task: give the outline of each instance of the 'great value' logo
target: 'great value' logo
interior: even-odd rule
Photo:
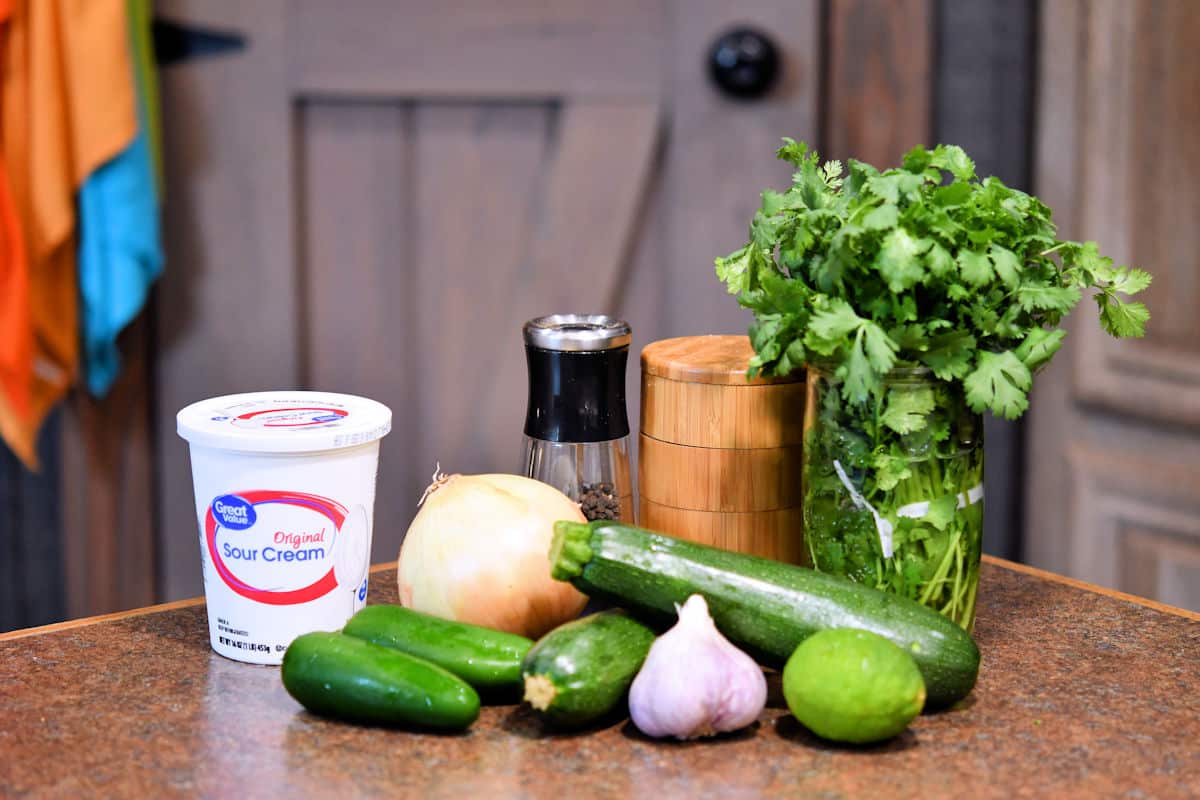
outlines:
[[[211,512],[221,526],[233,530],[245,530],[253,526],[257,520],[257,514],[252,504],[237,495],[222,495],[214,500],[211,507]]]

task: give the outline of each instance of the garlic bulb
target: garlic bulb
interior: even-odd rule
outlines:
[[[715,627],[702,595],[690,596],[682,607],[677,605],[678,623],[655,641],[630,690],[629,704],[631,717],[638,729],[649,736],[687,739],[740,729],[756,721],[766,703],[767,685],[762,671],[752,658],[729,642]]]
[[[569,583],[551,579],[548,557],[555,520],[586,521],[577,504],[551,485],[517,475],[435,475],[402,544],[397,567],[400,605],[436,616],[536,638],[580,614],[588,599]]]

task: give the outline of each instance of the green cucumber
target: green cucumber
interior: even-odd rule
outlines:
[[[580,727],[604,717],[622,701],[655,639],[655,632],[617,609],[597,613],[562,625],[541,638],[526,655],[522,668],[525,684],[525,700],[552,723],[565,727]]]
[[[281,670],[283,685],[291,696],[312,712],[341,719],[397,725],[413,725],[437,729],[464,730],[478,717],[480,701],[474,689],[455,675],[429,662],[402,652],[339,633],[314,632],[298,636],[285,652]]]
[[[950,620],[916,602],[841,578],[796,566],[683,541],[629,525],[604,521],[588,523],[557,521],[550,556],[553,578],[568,581],[589,596],[614,601],[634,612],[664,621],[693,593],[704,595],[715,623],[726,636],[770,666],[781,667],[805,638],[819,630],[854,627],[880,634],[906,650],[916,662],[925,681],[930,707],[949,705],[966,696],[976,683],[980,660],[979,650],[968,633]]]
[[[533,644],[532,640],[518,635],[440,618],[396,605],[374,605],[362,609],[349,620],[342,632],[347,635],[399,650],[431,662],[453,673],[478,689],[497,689],[521,684],[521,661]]]

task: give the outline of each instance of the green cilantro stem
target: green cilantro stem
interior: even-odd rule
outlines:
[[[982,539],[982,501],[959,506],[958,500],[983,483],[982,425],[979,416],[968,409],[964,396],[926,371],[885,378],[887,402],[846,403],[840,380],[826,368],[810,367],[806,400],[809,411],[804,448],[804,501],[805,533],[810,564],[821,570],[846,575],[879,588],[906,596],[937,610],[968,628],[973,623],[973,598],[978,578]],[[852,485],[893,527],[893,554],[886,558],[872,514],[855,506],[852,495],[832,466],[835,461],[844,466]],[[929,407],[919,427],[902,434],[889,427],[890,409],[906,403]],[[928,503],[928,512],[918,520],[899,511],[915,503]]]

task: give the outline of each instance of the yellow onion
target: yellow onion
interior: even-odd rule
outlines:
[[[474,624],[535,638],[580,615],[587,598],[568,583],[552,580],[548,558],[555,520],[586,521],[578,505],[554,487],[526,477],[502,474],[436,476],[422,499],[421,508],[409,528],[400,551],[397,572],[401,605],[444,618]]]

